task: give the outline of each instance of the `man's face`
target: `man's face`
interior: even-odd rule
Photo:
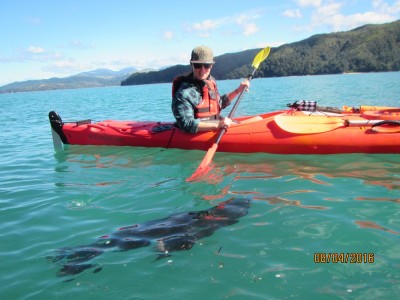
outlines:
[[[208,78],[210,74],[212,68],[212,64],[194,63],[192,63],[192,67],[194,76],[195,79],[200,80],[204,80]]]

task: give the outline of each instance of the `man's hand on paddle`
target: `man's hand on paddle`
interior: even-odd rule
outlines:
[[[219,124],[218,128],[229,128],[232,123],[232,119],[231,119],[227,117],[224,117],[219,120]]]
[[[250,82],[247,78],[243,80],[240,85],[238,89],[241,93],[242,90],[245,90],[247,92],[249,91],[250,83]]]

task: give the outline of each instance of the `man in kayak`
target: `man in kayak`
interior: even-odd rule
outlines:
[[[235,97],[239,95],[243,89],[247,89],[250,84],[246,78],[237,89],[220,97],[215,80],[210,74],[213,66],[215,62],[212,49],[206,46],[198,46],[192,50],[190,63],[192,67],[192,71],[189,75],[176,77],[173,82],[172,93],[173,98],[172,103],[172,111],[175,118],[180,129],[189,133],[195,133],[199,131],[208,131],[230,126],[232,121],[230,118],[220,116],[220,111],[229,105]]]

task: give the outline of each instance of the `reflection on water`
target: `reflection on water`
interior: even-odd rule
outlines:
[[[396,234],[396,235],[400,234],[400,232],[389,229],[385,227],[381,226],[376,223],[372,221],[363,221],[359,220],[354,222],[361,228],[370,228],[384,231],[392,234]]]
[[[380,197],[356,197],[355,200],[364,201],[374,201],[391,202],[400,203],[400,198],[396,198]]]
[[[217,152],[212,167],[203,180],[209,178],[222,180],[227,176],[233,176],[234,180],[268,179],[291,175],[290,180],[300,180],[305,179],[317,184],[326,185],[331,184],[322,178],[332,178],[345,177],[362,179],[368,184],[375,184],[384,186],[390,189],[400,188],[400,177],[394,174],[400,174],[400,165],[398,161],[398,155],[366,155],[362,154],[320,155],[282,155],[260,154],[234,154]],[[54,169],[59,172],[65,171],[66,164],[70,167],[76,165],[80,168],[139,168],[157,165],[166,165],[172,166],[180,163],[189,162],[195,166],[201,161],[204,151],[187,151],[175,149],[129,147],[87,146],[69,146],[63,151],[56,152],[54,156],[58,163]],[[190,168],[186,173],[190,174]],[[207,183],[216,183],[211,181]]]
[[[289,175],[294,176],[288,180],[299,180],[303,179],[308,180],[314,183],[325,185],[330,184],[322,177],[331,178],[347,177],[350,178],[358,178],[364,180],[366,184],[381,185],[389,189],[400,189],[400,180],[395,173],[400,174],[400,164],[398,160],[398,155],[371,155],[357,154],[335,155],[278,155],[254,154],[252,158],[246,159],[245,155],[236,155],[228,161],[221,156],[219,166],[224,168],[224,176],[228,175],[235,174],[235,179],[276,178]]]
[[[262,200],[266,201],[270,204],[276,205],[295,206],[302,208],[308,209],[323,210],[328,209],[328,207],[324,206],[307,205],[303,205],[300,200],[292,200],[286,199],[282,197],[277,196],[263,197],[257,196],[253,198],[256,200]],[[286,194],[292,194],[298,192],[296,191],[292,191],[292,192]],[[301,192],[303,193],[305,191],[298,191],[300,193]],[[311,192],[313,191],[309,191],[307,192]]]

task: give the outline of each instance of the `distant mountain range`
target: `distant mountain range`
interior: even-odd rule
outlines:
[[[91,71],[83,72],[76,75],[70,76],[71,77],[90,77],[105,78],[103,79],[118,77],[123,77],[129,74],[131,74],[137,71],[138,71],[138,69],[133,67],[129,67],[118,71],[115,71],[104,68],[98,69]]]
[[[38,80],[31,80],[20,82],[11,83],[0,87],[0,93],[26,92],[31,91],[38,91],[62,89],[71,89],[95,87],[114,86],[119,86],[122,80],[126,79],[130,74],[137,72],[147,72],[152,71],[151,69],[141,70],[133,67],[129,67],[116,71],[110,70],[105,68],[93,70],[62,78],[54,78]]]
[[[280,46],[272,49],[271,53],[265,63],[261,64],[255,76],[260,77],[281,77],[279,76],[334,74],[353,72],[375,72],[400,71],[400,20],[390,23],[379,25],[366,25],[349,31],[315,35],[301,41]],[[133,67],[115,71],[104,69],[99,69],[63,78],[54,78],[43,80],[33,80],[13,83],[0,87],[0,93],[4,93],[49,90],[125,85],[131,85],[172,82],[175,76],[187,73],[191,70],[190,64],[186,65],[177,65],[158,70],[139,70]],[[221,80],[243,78],[252,72],[251,62],[260,49],[251,49],[241,52],[225,54],[215,57],[216,63],[213,68],[212,73],[215,78]]]

